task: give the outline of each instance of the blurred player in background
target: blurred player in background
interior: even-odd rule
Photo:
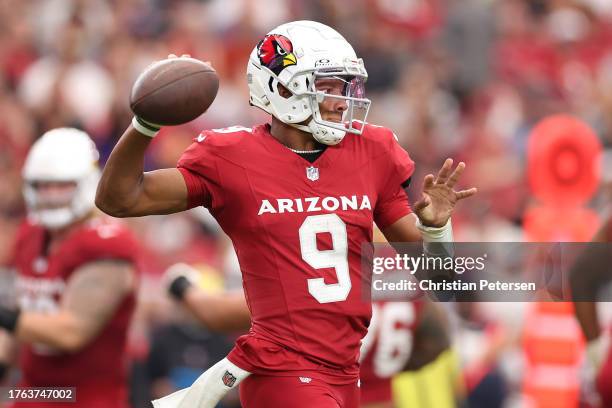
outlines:
[[[475,194],[476,189],[453,191],[465,165],[461,163],[453,170],[452,159],[446,161],[436,177],[429,175],[425,178],[422,198],[411,211],[405,191],[415,166],[391,130],[365,123],[370,101],[365,96],[366,70],[349,43],[337,32],[324,24],[302,21],[279,26],[261,40],[252,53],[247,67],[251,103],[272,115],[271,122],[251,128],[237,127],[202,132],[179,160],[177,168],[143,173],[144,152],[160,127],[135,118],[114,149],[104,169],[96,200],[99,207],[111,215],[125,217],[178,212],[204,204],[233,241],[241,267],[246,298],[253,319],[250,332],[238,340],[230,355],[198,378],[192,387],[157,402],[157,406],[213,406],[221,395],[241,382],[241,401],[244,407],[355,407],[359,405],[358,358],[361,339],[365,336],[372,311],[368,293],[361,293],[362,282],[370,277],[361,275],[361,245],[371,243],[374,221],[390,242],[453,240],[449,219],[457,201]]]
[[[21,345],[19,364],[21,375],[20,387],[76,387],[76,403],[16,402],[13,407],[44,407],[122,408],[128,406],[126,346],[127,330],[135,304],[138,247],[130,232],[118,222],[97,214],[94,205],[95,190],[99,179],[98,153],[93,142],[85,132],[71,128],[59,128],[47,132],[32,146],[23,168],[24,192],[29,217],[20,228],[15,245],[12,265],[17,273],[16,286],[17,308],[0,307],[0,327],[11,334]]]
[[[612,257],[609,246],[601,243],[612,243],[612,217],[609,217],[593,238],[594,245],[589,245],[570,271],[570,278],[572,294],[575,300],[575,313],[587,342],[586,349],[586,369],[589,380],[599,395],[602,407],[612,407],[612,361],[610,323],[602,328],[597,307],[597,295],[600,290],[612,281],[612,272],[610,268]]]
[[[446,320],[440,305],[424,299],[410,302],[374,302],[371,322],[362,344],[360,360],[361,398],[361,406],[369,408],[393,408],[392,378],[401,372],[418,370],[432,362],[443,352],[449,348],[450,342]]]

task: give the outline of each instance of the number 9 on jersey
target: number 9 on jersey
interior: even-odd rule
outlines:
[[[304,221],[299,230],[299,235],[302,259],[314,269],[334,268],[338,279],[338,283],[326,284],[323,278],[311,278],[307,280],[309,293],[320,303],[326,303],[337,302],[346,300],[351,289],[351,284],[348,261],[348,247],[346,225],[338,215],[334,214],[323,214],[325,215],[308,216]],[[318,250],[317,245],[317,233],[330,233],[332,240],[332,250]]]

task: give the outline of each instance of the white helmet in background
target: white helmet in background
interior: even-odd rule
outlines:
[[[29,217],[49,229],[60,229],[81,218],[88,214],[95,207],[95,194],[100,175],[98,164],[99,154],[94,143],[85,132],[72,128],[57,128],[47,132],[33,144],[26,159],[22,174],[24,181],[23,191]],[[70,196],[60,202],[47,200],[37,191],[37,184],[48,182],[71,182],[76,185]]]
[[[347,132],[361,134],[361,125],[355,126],[355,121],[365,122],[371,101],[365,98],[364,84],[367,79],[367,74],[362,59],[358,59],[351,45],[335,30],[323,24],[311,21],[297,21],[281,25],[268,33],[251,52],[247,68],[247,76],[250,93],[250,102],[285,123],[301,130],[311,133],[318,142],[328,145],[334,145],[340,142]],[[323,120],[319,110],[319,104],[325,96],[345,100],[347,107],[341,123]],[[342,96],[329,96],[321,91],[317,91],[315,81],[322,77],[331,77],[343,79],[346,83]],[[292,96],[285,98],[278,93],[279,84],[291,92]],[[308,120],[306,124],[299,124]]]

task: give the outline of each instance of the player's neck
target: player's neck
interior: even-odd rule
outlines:
[[[310,133],[302,131],[284,123],[273,117],[270,130],[271,135],[288,148],[299,151],[312,151],[318,149],[320,147]]]

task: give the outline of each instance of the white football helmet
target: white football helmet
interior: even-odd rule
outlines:
[[[347,132],[360,134],[362,126],[355,126],[356,122],[365,122],[371,101],[365,98],[364,84],[367,79],[367,74],[362,59],[358,59],[351,45],[335,30],[323,24],[311,21],[297,21],[284,24],[270,31],[251,52],[247,68],[247,76],[250,93],[250,103],[260,108],[283,122],[301,130],[311,133],[316,140],[327,145],[334,145],[340,142]],[[318,104],[328,97],[342,99],[348,108],[343,112],[342,123],[322,119]],[[330,95],[316,88],[316,80],[322,77],[332,77],[343,80],[345,84],[342,95]],[[291,92],[291,96],[287,98],[280,95],[278,91],[279,84]],[[306,124],[299,124],[309,120]]]
[[[99,154],[94,143],[85,132],[72,128],[57,128],[47,132],[33,144],[26,159],[22,173],[24,181],[23,191],[29,217],[49,229],[60,229],[81,218],[88,214],[95,207],[95,194],[100,175],[98,164]],[[45,182],[75,182],[75,188],[71,195],[59,203],[57,199],[51,200],[45,199],[37,190],[37,184]]]

